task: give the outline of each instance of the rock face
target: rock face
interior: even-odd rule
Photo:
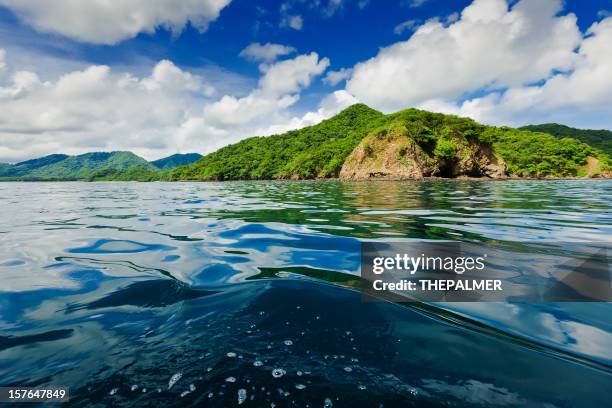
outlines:
[[[508,176],[505,163],[487,146],[462,140],[455,142],[454,154],[442,158],[428,152],[400,130],[369,135],[355,148],[345,161],[338,177],[347,180],[383,179],[397,180],[418,179],[425,177],[476,177],[503,178]]]
[[[339,175],[340,179],[368,179],[372,178],[395,179],[417,179],[425,177],[435,171],[431,166],[418,145],[409,139],[397,134],[389,134],[384,139],[373,135],[366,137],[353,151],[344,162]]]

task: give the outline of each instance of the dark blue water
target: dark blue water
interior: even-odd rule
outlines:
[[[532,243],[545,243],[551,256],[564,256],[564,243],[612,242],[612,181],[517,181],[495,182],[455,181],[359,183],[324,182],[158,183],[0,183],[0,386],[70,386],[71,406],[90,406],[411,407],[517,406],[526,407],[609,407],[612,376],[612,310],[610,303],[416,303],[364,302],[354,283],[359,272],[359,245],[361,240],[459,240],[510,250],[529,262]]]

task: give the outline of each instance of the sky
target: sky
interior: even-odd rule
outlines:
[[[489,124],[515,126],[536,123],[556,122],[582,128],[612,129],[612,0],[242,0],[0,0],[0,162],[16,162],[53,153],[78,154],[91,151],[131,150],[151,161],[175,153],[197,152],[205,154],[249,136],[273,134],[318,123],[359,101],[387,113],[411,107],[464,116]]]

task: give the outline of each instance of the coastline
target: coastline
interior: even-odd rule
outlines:
[[[379,178],[357,179],[346,179],[338,177],[303,179],[292,179],[288,178],[270,179],[243,179],[221,180],[156,180],[150,181],[128,180],[92,180],[92,181],[76,179],[41,179],[37,180],[27,179],[0,179],[0,183],[16,183],[20,182],[31,183],[68,182],[97,183],[211,183],[246,182],[304,182],[321,181],[355,183],[384,182],[422,182],[445,181],[488,181],[492,182],[515,181],[555,181],[568,180],[583,181],[612,180],[612,174],[611,176],[595,177],[553,177],[549,176],[543,177],[500,177],[496,178],[484,177],[427,177],[410,179],[406,178]]]

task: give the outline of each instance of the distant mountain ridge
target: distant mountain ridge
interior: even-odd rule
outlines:
[[[115,151],[113,152],[95,152],[72,156],[61,154],[54,154],[14,164],[0,167],[0,177],[9,178],[19,178],[37,180],[86,180],[96,171],[107,168],[119,169],[138,168],[156,170],[154,166],[142,158],[130,152],[124,151]]]
[[[190,164],[200,159],[202,155],[198,153],[188,153],[182,154],[178,153],[167,157],[149,162],[158,168],[162,170],[167,170],[176,168],[185,165]]]
[[[590,129],[579,129],[555,123],[545,123],[547,124],[532,125],[528,125],[521,128],[521,129],[531,131],[548,133],[558,138],[570,137],[581,141],[603,151],[603,152],[612,157],[612,131],[603,129],[598,130]]]
[[[125,181],[129,180],[148,181],[164,179],[164,172],[186,164],[192,163],[203,156],[196,153],[176,154],[151,162],[129,151],[114,151],[112,152],[93,152],[72,156],[64,154],[54,154],[24,161],[14,164],[0,163],[0,180],[85,180],[89,181],[108,180],[118,180]]]

